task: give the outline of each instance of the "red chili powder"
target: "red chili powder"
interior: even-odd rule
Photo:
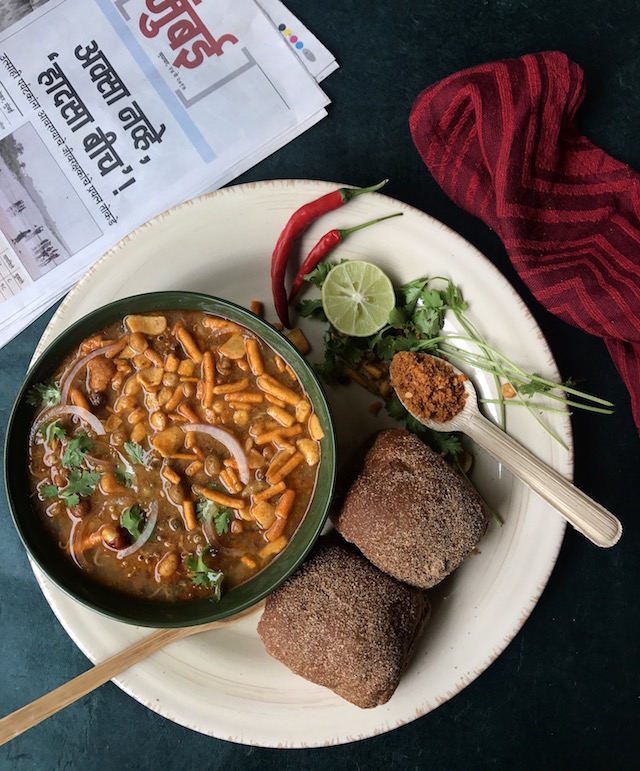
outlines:
[[[451,419],[463,408],[467,395],[463,383],[467,378],[462,374],[456,373],[450,365],[441,359],[425,354],[406,352],[399,352],[393,357],[390,367],[391,384],[399,396],[413,414],[425,421],[445,422]]]

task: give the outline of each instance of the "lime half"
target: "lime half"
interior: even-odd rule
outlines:
[[[374,334],[386,324],[391,311],[395,306],[395,292],[391,281],[381,269],[370,263],[363,261],[347,261],[336,266],[328,274],[322,286],[322,307],[329,321],[340,333],[355,337],[364,337]]]

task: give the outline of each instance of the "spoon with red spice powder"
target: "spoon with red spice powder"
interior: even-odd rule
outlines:
[[[392,385],[398,397],[410,414],[430,429],[444,432],[459,431],[467,435],[553,507],[577,530],[599,547],[612,547],[619,539],[623,530],[620,521],[603,507],[577,488],[563,476],[535,456],[491,421],[483,416],[479,410],[474,386],[466,376],[443,359],[422,353],[400,352],[393,357],[389,370]]]

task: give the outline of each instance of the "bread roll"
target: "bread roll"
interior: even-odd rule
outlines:
[[[373,566],[352,547],[342,542],[324,542],[317,546],[315,551],[296,573],[267,599],[258,630],[267,652],[297,674],[319,685],[329,688],[345,699],[362,708],[374,707],[388,701],[396,689],[420,635],[429,618],[429,601],[421,590],[402,584]]]
[[[354,543],[373,564],[399,580],[421,588],[432,587],[456,569],[474,549],[486,532],[488,521],[485,504],[473,487],[438,455],[412,434],[403,429],[391,429],[380,432],[365,457],[361,472],[349,489],[339,510],[333,519],[336,528],[346,540]]]

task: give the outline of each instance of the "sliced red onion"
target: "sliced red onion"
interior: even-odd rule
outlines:
[[[99,458],[95,456],[87,454],[83,457],[89,464],[95,467],[105,467],[112,468],[117,466],[117,464],[114,460]]]
[[[238,467],[238,473],[241,481],[246,485],[250,479],[250,473],[248,461],[244,450],[237,438],[227,430],[207,424],[186,424],[180,427],[185,431],[195,431],[205,433],[223,444],[235,459]]]
[[[89,411],[84,408],[72,405],[59,405],[45,410],[38,418],[31,429],[30,438],[31,443],[35,435],[42,425],[64,415],[70,415],[78,417],[92,428],[96,435],[102,436],[106,433],[102,422],[94,415]]]
[[[218,538],[212,518],[207,518],[203,524],[203,532],[209,544],[219,553],[224,556],[233,558],[242,556],[247,551],[245,550],[222,546]]]
[[[81,517],[75,517],[68,512],[68,515],[72,522],[73,522],[69,538],[69,548],[70,556],[78,567],[82,569],[87,569],[88,564],[81,550],[76,549],[76,545],[81,541],[86,527],[86,523]]]
[[[115,350],[119,344],[113,344],[96,349],[76,361],[66,375],[63,376],[60,387],[61,397],[61,402],[63,405],[67,403],[69,391],[74,378],[78,371],[92,359],[101,355],[105,355],[111,351]]]
[[[145,525],[140,535],[133,544],[126,548],[120,550],[116,553],[117,559],[123,559],[138,551],[149,539],[154,529],[157,520],[158,508],[157,502],[154,501],[149,504],[149,511]]]

